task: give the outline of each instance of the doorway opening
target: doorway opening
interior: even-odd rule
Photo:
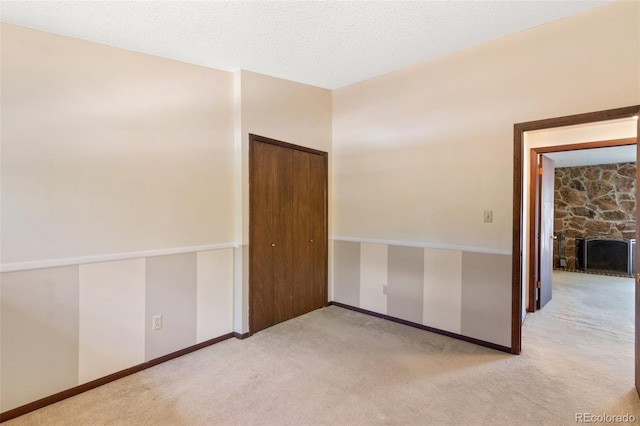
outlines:
[[[635,244],[635,195],[633,191],[636,173],[635,166],[622,166],[621,173],[632,173],[634,177],[618,176],[616,164],[636,163],[636,137],[592,142],[545,146],[530,148],[529,187],[528,272],[526,283],[526,312],[534,312],[544,307],[552,298],[552,272],[556,269],[572,271],[587,270],[574,253],[586,237],[605,237],[607,242],[617,241]],[[600,132],[633,131],[634,121],[622,121]],[[539,140],[554,141],[552,137],[539,137]],[[624,195],[628,195],[629,201],[617,201]],[[630,264],[628,270],[636,270]],[[581,254],[587,255],[584,247]],[[591,243],[598,243],[595,238]]]
[[[525,208],[528,190],[523,181],[523,176],[527,176],[526,171],[528,167],[522,158],[531,153],[524,150],[530,148],[525,146],[525,133],[532,131],[624,119],[635,119],[635,140],[640,132],[640,120],[636,120],[640,112],[640,105],[614,109],[521,123],[514,124],[514,179],[513,183],[514,193],[513,235],[512,294],[512,334],[511,349],[513,354],[520,354],[522,346],[522,323],[526,313],[523,309],[526,302],[523,297],[526,293],[523,285],[526,281],[527,274],[523,270],[523,266],[529,266],[528,257],[523,255],[524,241],[527,241],[528,231],[525,220],[529,211]],[[635,359],[635,378],[636,388],[640,393],[640,292],[638,275],[636,275],[635,288],[635,332],[636,336]],[[636,229],[636,240],[639,233]],[[636,271],[640,269],[636,263]],[[638,218],[636,212],[636,223]]]

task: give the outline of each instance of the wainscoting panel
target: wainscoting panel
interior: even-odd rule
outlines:
[[[1,285],[1,331],[2,353],[0,375],[0,390],[1,410],[5,411],[72,387],[78,385],[79,297],[78,266],[65,267],[15,272],[2,274]]]
[[[79,341],[79,385],[144,362],[145,354],[145,259],[133,259],[128,260],[79,265],[80,280],[79,317],[80,336]]]
[[[196,339],[198,343],[215,338],[230,332],[233,328],[233,286],[229,284],[233,282],[233,249],[197,252],[197,310]]]
[[[415,247],[395,246],[390,246],[388,250],[389,256],[388,260],[389,264],[388,269],[388,295],[387,314],[394,317],[417,323],[422,323],[423,317],[424,266],[424,249]]]
[[[511,256],[481,253],[464,252],[462,256],[462,325],[461,334],[478,339],[509,347],[511,344]]]
[[[387,312],[387,296],[384,290],[388,284],[388,245],[382,244],[362,243],[360,249],[360,308],[386,314]]]
[[[134,368],[138,368],[146,362],[229,335],[233,330],[234,250],[230,244],[225,247],[188,252],[179,247],[174,254],[134,257],[68,266],[6,272],[0,275],[1,304],[0,308],[2,355],[0,362],[0,409],[3,413],[85,384]],[[161,314],[163,321],[161,330],[152,331],[151,316]]]
[[[462,251],[424,248],[424,295],[423,302],[424,306],[422,324],[461,335],[462,284]]]
[[[360,243],[337,241],[334,244],[334,300],[349,305],[360,307]]]
[[[511,346],[511,255],[503,253],[483,253],[474,251],[470,248],[438,248],[412,243],[391,242],[387,243],[370,240],[358,241],[352,237],[333,241],[334,291],[333,301],[354,307],[423,325],[431,328],[507,348]],[[387,296],[381,292],[387,280]]]
[[[197,304],[197,282],[196,253],[152,257],[147,259],[146,290],[146,303],[145,326],[146,331],[145,354],[145,360],[151,360],[192,345],[196,344]],[[162,315],[162,328],[158,330],[152,330],[152,316]]]

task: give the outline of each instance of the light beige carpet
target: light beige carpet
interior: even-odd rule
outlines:
[[[5,423],[9,426],[32,425],[362,425],[389,424],[426,425],[480,425],[575,424],[575,413],[610,414],[633,414],[640,420],[640,403],[633,384],[633,280],[629,279],[561,272],[554,275],[554,299],[545,309],[528,317],[523,330],[523,355],[514,356],[335,307],[322,309],[263,331],[243,341],[232,339],[136,374]]]

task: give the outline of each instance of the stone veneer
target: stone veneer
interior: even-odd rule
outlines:
[[[566,269],[575,270],[575,237],[589,238],[602,237],[614,239],[635,239],[636,225],[635,221],[636,205],[635,197],[636,163],[619,163],[590,166],[555,168],[555,211],[554,234],[563,233],[565,237],[564,242],[564,256],[567,261]],[[559,266],[558,245],[554,245],[554,267]]]

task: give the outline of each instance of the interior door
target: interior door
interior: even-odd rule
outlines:
[[[553,251],[554,236],[553,232],[554,222],[554,198],[555,168],[554,161],[545,155],[541,155],[541,169],[539,182],[540,194],[539,242],[538,271],[539,282],[538,291],[538,309],[543,308],[552,298]]]
[[[249,301],[250,328],[252,333],[274,325],[274,269],[273,254],[275,237],[273,223],[275,196],[276,146],[252,141],[251,145],[250,172],[250,243],[249,247],[250,255],[250,288]]]
[[[293,149],[275,146],[275,170],[274,179],[275,187],[274,196],[273,225],[274,233],[272,247],[273,253],[274,295],[274,324],[293,318],[293,303],[294,295],[293,266],[294,260],[292,223],[293,219]]]
[[[294,264],[294,315],[298,316],[324,306],[326,302],[326,282],[327,256],[325,231],[326,227],[326,174],[325,157],[321,155],[299,151],[294,151],[294,250],[296,257]]]
[[[301,315],[310,311],[312,302],[311,289],[312,276],[311,263],[312,256],[311,252],[310,219],[311,208],[309,196],[310,192],[310,172],[309,165],[312,154],[300,151],[294,151],[294,213],[293,218],[294,240],[294,250],[296,254],[296,260],[294,264],[294,280],[296,284],[294,291],[294,312],[296,316]]]
[[[311,258],[311,303],[310,310],[321,308],[327,304],[327,282],[328,260],[327,221],[327,167],[326,156],[316,155],[312,155],[309,162],[310,176],[309,184],[310,188],[310,194],[309,198],[310,208],[310,236]]]
[[[254,333],[270,326],[325,306],[327,298],[327,153],[300,148],[286,143],[250,135],[249,164],[250,203],[249,210],[249,317],[250,332]]]

